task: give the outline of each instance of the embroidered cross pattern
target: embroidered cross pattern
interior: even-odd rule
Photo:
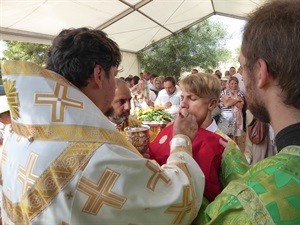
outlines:
[[[37,180],[38,176],[34,174],[33,175],[33,170],[36,164],[38,157],[38,155],[33,153],[31,153],[26,163],[25,169],[24,167],[20,167],[19,170],[18,178],[19,180],[22,184],[22,193],[25,193],[34,183]]]
[[[69,200],[73,198],[73,194],[70,190],[66,195],[66,198]]]
[[[160,179],[166,183],[167,184],[169,184],[170,180],[166,174],[165,175],[163,171],[161,171],[159,167],[155,166],[155,164],[150,161],[147,161],[146,166],[149,170],[150,169],[153,173],[149,180],[147,184],[147,188],[148,188],[153,191],[154,191],[157,184]]]
[[[89,214],[96,215],[104,204],[116,208],[121,208],[126,203],[127,198],[117,194],[112,191],[112,189],[118,179],[118,177],[121,175],[113,171],[109,169],[106,169],[97,184],[83,177],[80,181],[78,186],[78,190],[89,196],[89,198],[84,206],[82,211]]]
[[[176,214],[176,216],[173,221],[172,224],[181,224],[186,214],[191,211],[190,191],[190,187],[189,186],[185,186],[184,188],[183,195],[183,199],[182,203],[174,204],[169,207],[165,212],[167,213],[171,213]]]
[[[74,99],[67,97],[68,86],[61,84],[57,84],[55,88],[55,90],[53,94],[36,94],[35,99],[35,103],[38,104],[50,104],[52,107],[52,122],[63,122],[64,120],[64,110],[66,106],[69,106],[77,108],[83,108],[83,102],[78,101]]]

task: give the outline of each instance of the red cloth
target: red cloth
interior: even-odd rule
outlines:
[[[219,180],[219,171],[223,152],[225,148],[218,142],[222,137],[214,133],[204,129],[200,128],[197,133],[195,138],[192,143],[192,148],[193,156],[195,160],[198,164],[202,170],[205,176],[205,184],[204,195],[209,201],[213,201],[217,195],[221,192],[222,189]],[[151,142],[149,147],[150,155],[150,159],[154,159],[161,165],[165,164],[168,157],[170,153],[170,148],[169,144],[172,138],[173,130],[173,125],[170,125],[161,130],[157,137]]]

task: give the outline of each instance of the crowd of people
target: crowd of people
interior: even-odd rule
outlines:
[[[137,117],[139,110],[142,109],[151,107],[154,108],[154,107],[163,109],[169,113],[170,113],[173,118],[175,118],[180,106],[181,101],[180,98],[181,91],[177,84],[177,80],[171,76],[159,76],[156,74],[152,74],[147,71],[140,73],[140,76],[135,75],[135,76],[129,75],[125,78],[123,77],[119,77],[126,82],[128,87],[130,90],[132,98],[131,101],[131,107],[130,116]]]
[[[271,156],[277,153],[274,143],[274,137],[273,130],[270,124],[266,124],[265,138],[260,144],[252,143],[248,137],[247,130],[248,125],[255,119],[247,106],[245,85],[243,80],[241,67],[237,69],[232,65],[228,70],[228,75],[224,76],[221,71],[217,69],[214,73],[210,71],[209,75],[213,77],[217,78],[220,89],[216,104],[213,108],[211,114],[219,130],[235,142],[241,148],[245,155],[249,164],[251,164],[263,159],[267,156]],[[139,74],[141,76],[135,76],[130,75],[125,78],[119,78],[126,82],[131,94],[130,107],[130,118],[136,118],[140,109],[158,107],[163,109],[169,113],[174,119],[182,104],[182,97],[183,99],[182,89],[179,83],[185,76],[182,77],[177,80],[173,76],[165,77],[145,71]],[[191,69],[190,75],[199,74],[198,69]],[[138,84],[132,83],[134,76]],[[202,75],[206,76],[203,72]]]
[[[195,69],[187,76],[176,82],[173,77],[161,77],[146,71],[138,76],[129,76],[125,78],[116,78],[121,58],[119,46],[102,31],[88,28],[67,29],[61,32],[53,41],[49,54],[46,69],[25,61],[2,61],[3,81],[7,96],[1,96],[0,121],[3,125],[0,165],[1,169],[0,195],[2,224],[200,224],[300,224],[300,91],[299,87],[300,43],[300,2],[293,0],[274,0],[266,3],[251,14],[245,27],[239,59],[240,67],[238,71],[232,66],[225,77],[218,69],[215,73],[200,73]],[[173,121],[164,128],[150,144],[147,152],[140,153],[124,136],[124,127],[143,123],[135,118],[138,109],[149,106],[162,108],[173,115]],[[252,118],[265,123],[269,129],[263,142],[252,145],[250,152],[240,150],[238,137],[247,130]],[[272,144],[272,154],[261,146]],[[265,151],[259,155],[256,151]]]

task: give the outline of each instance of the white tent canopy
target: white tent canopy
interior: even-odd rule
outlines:
[[[5,40],[14,40],[46,44],[50,44],[52,39],[63,29],[74,27],[76,28],[85,26],[102,30],[118,43],[123,52],[123,60],[125,55],[133,60],[124,70],[127,74],[131,73],[128,68],[136,68],[138,64],[135,55],[139,51],[147,47],[152,43],[168,37],[173,34],[181,31],[213,15],[219,15],[242,19],[246,17],[248,13],[261,4],[264,0],[33,0],[29,1],[23,0],[0,0],[0,10],[1,14],[0,27],[0,39]]]

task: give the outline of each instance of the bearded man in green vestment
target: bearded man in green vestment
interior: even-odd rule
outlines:
[[[276,224],[286,225],[291,224],[300,224],[300,87],[300,0],[277,0],[266,3],[249,16],[249,20],[245,27],[239,60],[246,89],[246,98],[253,115],[263,122],[270,123],[276,134],[276,143],[279,153],[276,155],[263,160],[250,168],[240,151],[228,145],[223,155],[222,168],[222,178],[227,186],[217,198],[208,206],[203,214],[195,220],[192,224],[263,224],[267,225]]]

